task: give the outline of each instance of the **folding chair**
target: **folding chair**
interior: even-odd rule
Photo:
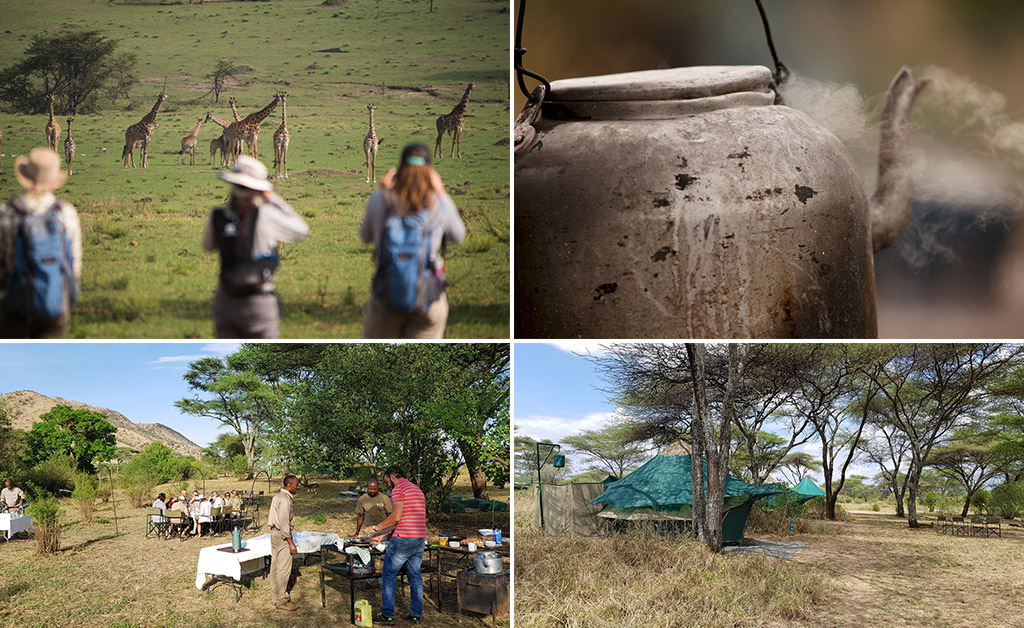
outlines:
[[[227,505],[222,508],[220,525],[222,532],[229,532],[234,522],[234,518],[232,515],[233,506]]]
[[[151,507],[147,509],[146,516],[147,527],[146,529],[145,538],[149,538],[151,534],[156,533],[158,537],[162,537],[166,530],[167,524],[167,518],[164,514],[164,510],[157,507]]]
[[[986,536],[997,536],[1001,539],[1001,519],[998,517],[991,517],[986,520],[985,530]]]
[[[964,536],[969,534],[968,525],[964,521],[964,517],[953,517],[951,525],[951,535]]]
[[[938,515],[934,526],[936,534],[944,534],[948,532],[948,527],[950,523],[946,519],[945,515]]]
[[[971,517],[970,536],[987,536],[985,520],[979,516]]]
[[[176,537],[181,538],[183,535],[185,527],[184,519],[181,511],[173,511],[167,511],[166,517],[167,519],[167,528],[165,534],[165,538]]]
[[[221,522],[223,507],[217,507],[215,508],[211,508],[211,514],[210,516],[211,520],[208,524],[208,529],[211,536],[216,536],[221,532],[220,527],[222,524],[222,520]]]

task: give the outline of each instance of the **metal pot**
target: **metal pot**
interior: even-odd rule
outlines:
[[[363,562],[357,554],[353,554],[351,563],[352,574],[370,574],[374,573],[374,558],[371,556],[368,562]]]
[[[905,166],[910,106],[922,85],[905,69],[894,80],[883,116],[879,188],[870,205],[852,161],[838,139],[800,111],[776,104],[771,72],[759,66],[679,68],[555,81],[536,113],[528,139],[517,144],[515,166],[515,321],[517,337],[658,338],[873,337],[877,334],[873,254],[898,236],[909,216],[911,193]]]
[[[497,574],[503,572],[503,565],[501,557],[498,553],[491,551],[483,551],[478,554],[474,560],[474,572],[481,574]]]

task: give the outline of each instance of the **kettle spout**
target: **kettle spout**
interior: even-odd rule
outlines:
[[[916,79],[909,68],[904,67],[893,80],[888,90],[882,115],[879,153],[878,176],[875,191],[870,200],[870,213],[873,250],[877,252],[891,245],[902,233],[909,221],[912,208],[913,187],[911,176],[910,119],[912,107],[919,93],[930,81],[926,79]]]

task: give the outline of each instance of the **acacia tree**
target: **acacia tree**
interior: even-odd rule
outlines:
[[[117,428],[108,422],[106,415],[85,408],[75,409],[65,405],[57,405],[45,414],[40,415],[40,421],[33,424],[26,440],[24,460],[27,467],[49,459],[56,455],[68,455],[74,461],[78,470],[87,473],[95,473],[94,463],[111,459],[115,454]]]
[[[1009,369],[1019,366],[1024,347],[997,343],[965,343],[960,344],[928,344],[902,345],[880,373],[869,377],[881,388],[888,421],[906,436],[909,444],[908,491],[907,513],[909,527],[920,527],[915,514],[921,473],[930,454],[971,413],[978,413],[995,395],[991,388]]]
[[[973,497],[987,482],[996,477],[999,471],[997,463],[1001,455],[996,448],[997,440],[991,436],[973,428],[961,428],[954,433],[952,442],[934,449],[925,463],[936,469],[942,474],[959,482],[966,491],[965,500],[961,515],[966,518]]]
[[[905,501],[909,478],[905,471],[905,466],[909,457],[909,438],[895,426],[882,419],[876,418],[870,420],[866,435],[857,446],[867,460],[880,468],[879,478],[886,489],[896,499],[896,517],[906,518]]]
[[[130,54],[115,55],[118,41],[108,39],[98,31],[68,30],[52,35],[35,35],[26,51],[24,59],[0,72],[0,98],[12,104],[20,111],[27,113],[40,113],[46,110],[46,95],[53,94],[55,98],[55,108],[58,112],[69,113],[79,111],[87,112],[92,109],[99,92],[111,77],[124,89],[126,80],[134,80],[132,74],[135,64],[135,56]]]
[[[247,480],[254,476],[256,441],[273,416],[278,404],[278,398],[271,387],[264,382],[254,371],[235,368],[219,358],[209,357],[190,363],[190,369],[183,377],[191,389],[203,395],[178,400],[175,404],[185,414],[213,419],[233,429],[242,439],[248,464]]]
[[[645,450],[633,441],[632,430],[627,424],[618,423],[606,426],[598,430],[586,430],[572,436],[563,438],[562,442],[598,464],[590,466],[592,469],[605,471],[617,477],[623,477],[628,470],[642,463],[645,459]]]

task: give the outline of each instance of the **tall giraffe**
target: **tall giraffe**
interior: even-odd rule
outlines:
[[[190,155],[190,165],[195,165],[195,153],[198,141],[198,132],[204,120],[200,118],[190,134],[181,140],[181,165],[184,165],[184,158],[187,151]]]
[[[275,173],[284,178],[288,178],[287,171],[287,153],[290,140],[290,134],[287,127],[287,114],[286,103],[287,93],[282,91],[279,95],[282,107],[282,120],[281,124],[275,132],[273,136],[274,154],[274,163]]]
[[[233,97],[229,99],[229,104],[232,110],[235,121],[241,121],[242,119],[237,109],[237,100]]]
[[[72,164],[76,147],[76,143],[72,137],[72,125],[73,117],[66,118],[67,126],[67,136],[65,140],[64,147],[66,166],[66,171],[67,175],[72,175]]]
[[[367,169],[366,182],[371,182],[371,172],[374,184],[376,182],[375,173],[375,161],[379,146],[383,140],[376,135],[374,121],[374,113],[376,106],[370,103],[367,107],[369,114],[369,131],[364,140],[363,146],[366,157],[366,165]]]
[[[219,147],[222,155],[222,166],[227,168],[228,162],[228,148],[237,135],[238,129],[233,123],[225,119],[220,118],[209,111],[205,121],[212,121],[220,126],[224,129],[220,138],[220,143]],[[217,147],[215,143],[216,140],[211,140],[211,160],[215,154]]]
[[[130,158],[134,169],[134,148],[139,145],[142,168],[148,168],[148,147],[153,131],[156,127],[155,119],[163,102],[166,98],[166,93],[162,91],[151,110],[140,121],[128,127],[125,133],[125,144],[122,155],[125,169],[126,169]]]
[[[468,103],[470,94],[475,84],[470,82],[461,100],[450,113],[438,117],[436,121],[437,137],[434,154],[435,158],[442,158],[441,145],[443,136],[446,131],[453,135],[452,146],[452,158],[457,154],[461,159],[461,135],[464,125],[464,113]]]
[[[48,148],[57,153],[61,133],[61,129],[54,116],[54,95],[49,93],[47,97],[49,106],[49,119],[45,129]]]
[[[258,160],[258,151],[257,146],[261,123],[276,107],[280,98],[280,94],[275,94],[274,99],[265,107],[259,111],[248,115],[243,120],[232,123],[231,127],[237,128],[237,134],[228,146],[232,161],[236,160],[241,154],[243,140],[247,143],[249,148],[248,155]]]

